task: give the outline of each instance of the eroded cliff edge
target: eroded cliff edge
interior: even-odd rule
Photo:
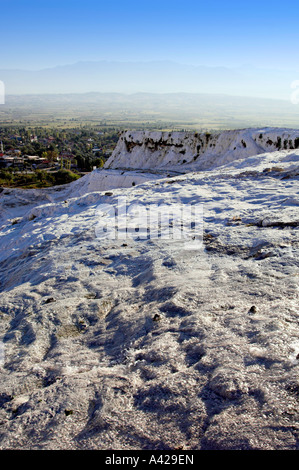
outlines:
[[[104,168],[117,169],[172,169],[184,172],[191,170],[206,170],[224,165],[233,161],[264,153],[285,150],[291,150],[299,148],[299,130],[294,130],[278,128],[265,128],[261,129],[252,129],[230,130],[219,133],[173,132],[133,131],[125,131],[121,134],[117,145],[113,153],[106,163]]]

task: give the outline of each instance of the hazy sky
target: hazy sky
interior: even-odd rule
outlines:
[[[93,61],[102,60],[133,61],[170,60],[186,64],[206,65],[239,66],[245,64],[268,68],[297,69],[299,51],[298,20],[299,3],[288,1],[241,1],[146,0],[106,1],[96,0],[0,0],[1,35],[0,50],[0,68],[17,68],[36,69],[88,60]]]

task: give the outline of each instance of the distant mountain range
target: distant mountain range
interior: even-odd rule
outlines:
[[[100,61],[96,62],[80,62],[70,65],[60,66],[36,71],[20,70],[0,70],[0,80],[5,83],[6,94],[83,93],[91,92],[112,93],[207,93],[259,97],[278,99],[289,99],[292,92],[291,83],[299,78],[299,72],[261,69],[248,66],[236,68],[183,65],[169,61],[143,62],[119,62]]]

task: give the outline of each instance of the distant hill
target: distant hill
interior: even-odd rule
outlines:
[[[115,93],[137,93],[141,92],[154,93],[175,93],[179,92],[225,94],[232,95],[265,97],[277,99],[289,99],[291,92],[291,83],[299,78],[298,74],[293,71],[265,70],[247,66],[236,68],[183,65],[169,61],[143,62],[119,62],[100,61],[96,62],[80,62],[73,64],[34,71],[22,70],[0,70],[0,78],[5,84],[7,94],[81,93],[92,92]]]

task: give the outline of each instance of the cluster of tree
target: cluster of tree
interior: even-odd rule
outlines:
[[[10,170],[0,170],[0,186],[7,187],[34,188],[49,187],[55,185],[60,185],[72,182],[80,178],[80,175],[69,170],[63,169],[54,172],[50,172],[43,170],[37,170],[33,172],[29,173],[17,173]]]
[[[77,166],[81,171],[85,171],[87,172],[92,171],[94,167],[100,168],[103,167],[106,160],[104,157],[92,156],[83,156],[79,154],[77,154],[75,159],[76,159]]]

